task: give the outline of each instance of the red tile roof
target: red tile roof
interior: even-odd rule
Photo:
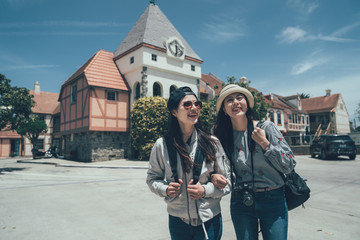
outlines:
[[[85,74],[89,86],[93,86],[100,87],[116,89],[128,91],[129,90],[116,65],[113,59],[113,53],[104,50],[100,50],[93,56],[81,67],[66,81],[64,82],[63,86],[67,84],[82,74]]]
[[[15,132],[17,131],[10,131],[8,127],[6,127],[0,131],[0,138],[11,139],[18,139],[22,137],[20,135]]]
[[[209,75],[205,74],[202,74],[201,80],[206,83],[209,83],[209,86],[215,91],[215,95],[218,95],[222,88],[222,85],[224,82],[213,74],[211,72]],[[200,87],[200,92],[205,93],[206,93],[205,89],[202,88],[204,87]],[[218,89],[214,89],[215,85],[219,86],[218,87]]]
[[[333,94],[329,96],[325,96],[310,98],[303,99],[301,100],[302,106],[302,108],[306,111],[310,113],[331,112],[334,112],[338,103],[340,96],[340,94]]]
[[[34,96],[33,100],[35,101],[35,105],[32,109],[33,113],[46,114],[54,114],[54,112],[58,107],[60,112],[60,107],[59,109],[60,104],[58,101],[59,93],[46,92],[40,91],[40,93],[36,94],[35,94],[33,90],[30,90],[30,94]]]
[[[265,95],[264,98],[266,103],[271,105],[271,107],[277,109],[281,109],[283,110],[289,107],[287,106],[275,98],[271,99],[271,95]]]

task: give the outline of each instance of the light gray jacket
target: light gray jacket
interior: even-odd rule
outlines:
[[[169,183],[176,181],[172,177],[172,172],[169,159],[168,152],[164,138],[159,138],[153,146],[149,162],[149,167],[146,181],[151,191],[160,196],[165,198],[165,202],[167,203],[167,210],[170,215],[181,218],[184,222],[194,225],[198,225],[211,219],[221,212],[220,203],[221,197],[229,193],[230,191],[230,166],[229,161],[219,141],[214,137],[217,143],[217,149],[216,157],[217,161],[208,165],[204,159],[199,181],[205,190],[205,197],[198,200],[195,200],[190,197],[187,191],[187,186],[193,175],[192,171],[189,173],[184,173],[182,169],[181,162],[179,154],[177,154],[177,171],[179,179],[184,180],[178,196],[173,198],[167,196],[166,192]],[[211,181],[211,173],[218,173],[222,174],[227,178],[229,183],[224,189],[220,190],[215,187]],[[195,130],[191,137],[190,145],[186,144],[190,156],[193,162],[197,145],[197,133]]]

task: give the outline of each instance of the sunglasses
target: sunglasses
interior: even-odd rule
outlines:
[[[201,101],[197,101],[193,102],[191,101],[187,101],[183,103],[183,106],[185,110],[187,110],[191,109],[193,105],[198,109],[201,109],[202,107],[202,103]]]

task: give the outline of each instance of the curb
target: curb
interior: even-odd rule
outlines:
[[[81,165],[63,164],[50,162],[38,161],[34,162],[36,161],[17,160],[17,163],[21,163],[38,164],[53,165],[56,167],[63,167],[82,168],[100,168],[119,169],[148,169],[148,167],[142,166],[114,166],[108,165],[110,166],[104,165]]]

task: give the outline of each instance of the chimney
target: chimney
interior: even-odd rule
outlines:
[[[40,94],[40,84],[37,80],[36,83],[34,85],[34,94]]]
[[[331,89],[326,89],[326,97],[327,97],[331,95]]]

